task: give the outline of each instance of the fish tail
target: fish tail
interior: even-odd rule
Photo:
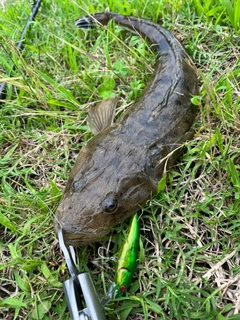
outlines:
[[[85,16],[85,17],[80,18],[75,21],[75,25],[80,28],[82,29],[93,28],[95,27],[95,24],[93,19],[89,16]]]
[[[76,19],[75,21],[75,25],[80,28],[82,29],[91,28],[95,28],[98,23],[102,25],[107,25],[110,19],[117,14],[116,14],[109,12],[100,12],[102,13],[98,13],[91,15],[85,16],[81,18]]]

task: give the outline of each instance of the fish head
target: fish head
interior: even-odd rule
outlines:
[[[148,175],[143,172],[139,172],[135,159],[121,160],[118,152],[114,152],[114,145],[106,143],[104,148],[101,149],[101,143],[95,141],[96,136],[84,147],[81,150],[75,164],[72,169],[61,201],[56,211],[55,224],[56,233],[60,227],[63,228],[65,242],[69,245],[77,246],[84,245],[100,240],[104,236],[116,225],[135,213],[140,209],[139,205],[144,205],[149,198],[150,194],[153,189],[153,184]],[[108,146],[112,150],[108,152]],[[155,190],[157,185],[154,185]]]

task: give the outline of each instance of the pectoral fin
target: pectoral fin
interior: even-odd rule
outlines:
[[[93,134],[95,135],[99,133],[106,128],[112,125],[114,119],[115,113],[116,105],[118,101],[118,98],[113,98],[104,100],[93,107],[89,110],[88,117],[88,123],[90,127]]]

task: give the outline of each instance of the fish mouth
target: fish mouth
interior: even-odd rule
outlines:
[[[98,239],[94,238],[88,234],[80,233],[77,234],[68,232],[63,229],[63,234],[66,245],[77,246],[85,246],[97,240]]]
[[[54,224],[54,228],[57,235],[60,228],[61,229],[63,230],[63,235],[65,244],[68,245],[76,247],[79,246],[85,246],[87,245],[101,240],[101,238],[107,234],[107,231],[103,231],[102,233],[98,230],[97,234],[95,230],[95,232],[85,231],[77,232],[73,232],[69,231],[57,221],[55,219]]]

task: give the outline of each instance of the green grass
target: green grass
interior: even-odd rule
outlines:
[[[34,23],[27,35],[25,52],[20,56],[14,48],[30,11],[27,2],[16,1],[16,5],[6,5],[0,14],[1,41],[0,50],[0,81],[7,80],[8,86],[7,100],[0,107],[0,249],[0,319],[70,319],[63,293],[62,282],[68,278],[68,272],[53,229],[53,217],[65,186],[68,175],[79,149],[91,136],[86,123],[87,110],[95,102],[116,94],[120,100],[119,112],[139,96],[154,68],[155,56],[146,43],[130,33],[112,25],[102,30],[80,31],[75,28],[74,20],[85,13],[109,10],[120,13],[144,17],[161,24],[176,35],[193,59],[199,71],[200,95],[193,100],[199,107],[198,119],[194,125],[195,135],[194,140],[187,144],[186,151],[161,183],[159,195],[149,201],[142,210],[141,219],[142,250],[138,268],[131,287],[126,296],[110,303],[105,309],[109,319],[173,319],[177,320],[202,319],[239,319],[239,309],[240,187],[239,167],[240,93],[240,17],[240,0],[190,1],[127,1],[111,0],[75,2],[45,0],[42,5]],[[104,241],[79,249],[79,270],[91,271],[100,296],[104,297],[114,277],[114,262],[99,255],[98,247],[106,247],[102,254],[108,258],[117,254],[122,231],[126,229],[127,223],[116,227]],[[17,69],[8,77],[13,62]]]

